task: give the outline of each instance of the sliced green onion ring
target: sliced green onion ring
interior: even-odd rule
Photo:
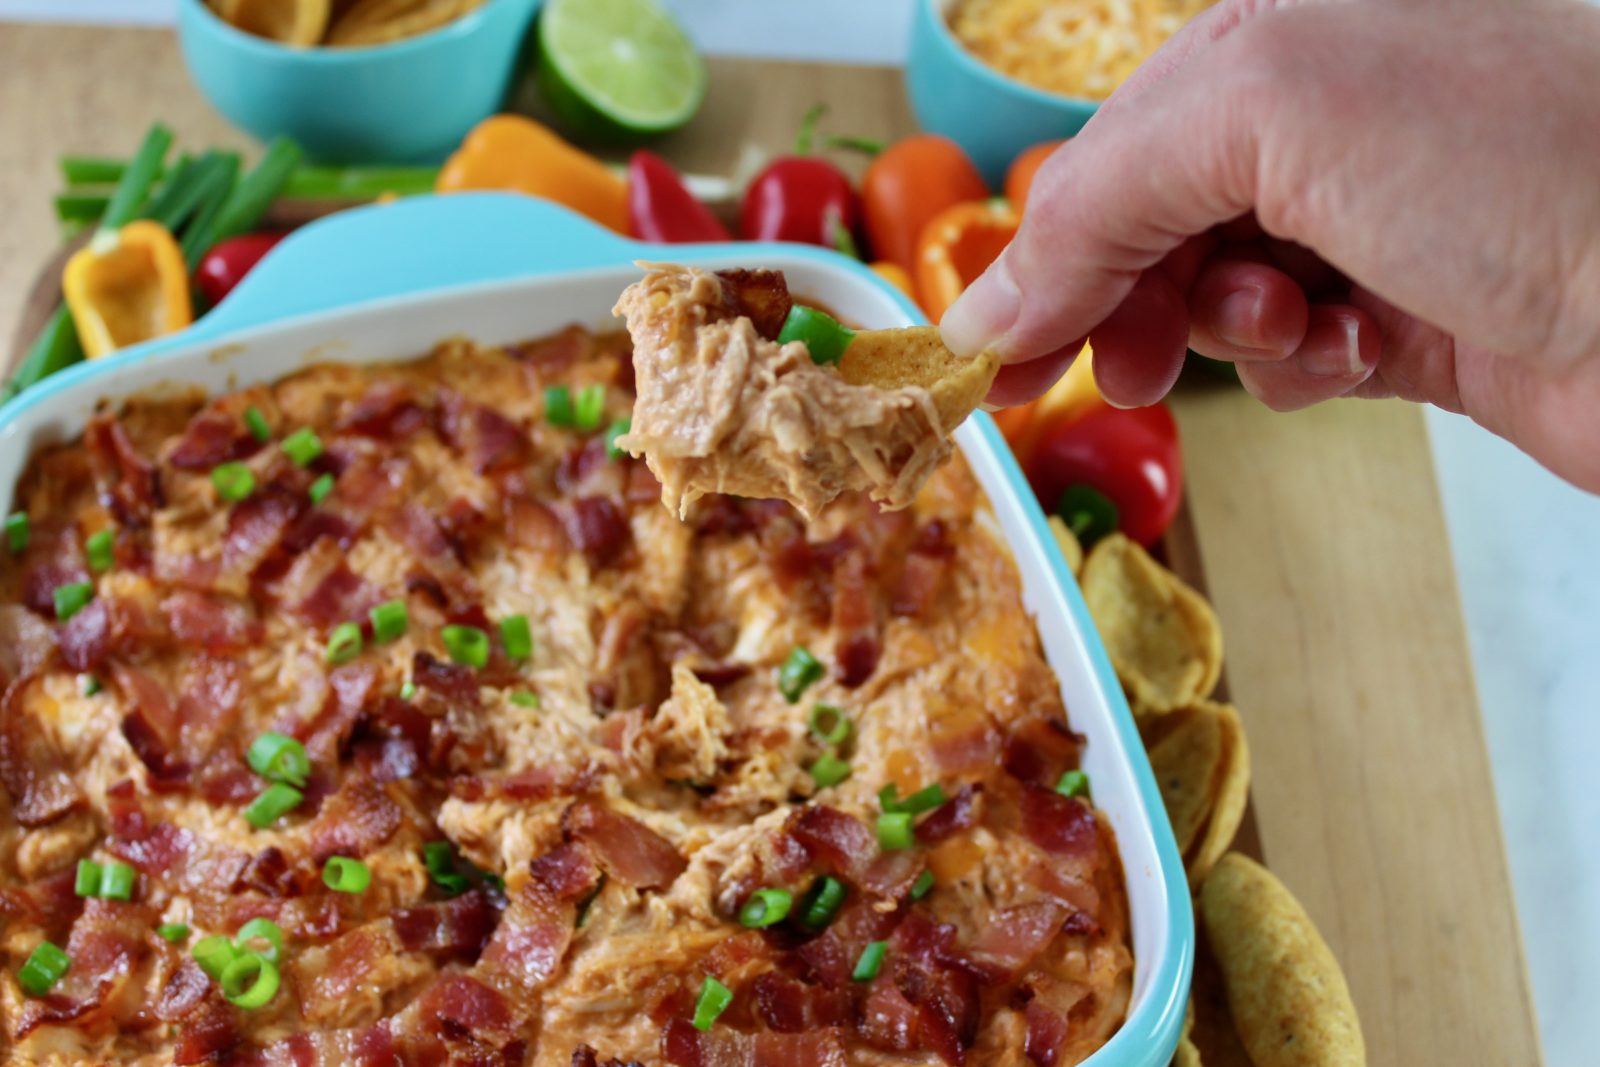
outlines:
[[[219,979],[225,967],[240,955],[240,951],[229,938],[219,935],[212,935],[203,938],[192,947],[191,955],[207,975],[214,979]]]
[[[26,550],[30,540],[30,521],[27,512],[17,512],[9,515],[5,521],[5,532],[7,548],[13,554],[19,554]]]
[[[83,898],[99,896],[103,871],[102,865],[86,859],[78,861],[75,878],[75,895]]]
[[[1087,799],[1090,794],[1090,785],[1088,776],[1083,770],[1073,769],[1063,773],[1055,788],[1056,792],[1067,797],[1082,797]]]
[[[89,569],[96,573],[108,570],[113,566],[114,558],[115,530],[107,528],[96,532],[85,540],[85,553]]]
[[[306,785],[311,769],[310,760],[301,742],[284,734],[268,731],[257,737],[247,751],[247,763],[253,771],[273,782],[283,782],[301,789]]]
[[[612,422],[608,428],[605,435],[606,452],[609,459],[618,459],[627,453],[617,445],[617,439],[631,431],[631,418],[620,418]]]
[[[500,628],[502,644],[507,656],[513,660],[525,660],[531,657],[533,652],[533,640],[530,623],[526,615],[518,614],[501,619]]]
[[[772,926],[783,920],[789,913],[793,900],[792,894],[787,890],[779,888],[762,888],[753,892],[740,911],[739,918],[742,925],[748,928],[763,928]]]
[[[530,691],[519,690],[511,693],[507,699],[514,705],[526,708],[537,708],[541,705],[538,696]]]
[[[180,923],[166,923],[158,926],[155,933],[163,939],[171,943],[175,943],[185,940],[189,935],[191,929],[188,925]]]
[[[101,898],[122,901],[130,901],[138,873],[133,867],[125,863],[113,860],[104,865],[101,874],[101,881],[98,894]]]
[[[323,454],[324,446],[316,433],[309,428],[301,428],[288,436],[280,444],[281,449],[296,466],[305,467]]]
[[[64,951],[49,941],[42,941],[32,952],[18,974],[19,983],[27,994],[34,996],[43,996],[70,970],[71,958]]]
[[[371,872],[369,867],[360,860],[339,856],[333,856],[326,861],[323,871],[323,881],[326,886],[335,891],[354,894],[364,892],[371,883]]]
[[[826,788],[838,784],[850,776],[851,768],[849,764],[832,753],[824,753],[809,767],[809,772],[818,788]]]
[[[441,631],[441,638],[452,661],[456,663],[481,669],[489,663],[490,643],[487,634],[482,630],[475,627],[463,625],[447,625]]]
[[[812,706],[809,721],[809,730],[821,743],[837,747],[848,740],[853,730],[853,724],[840,707],[829,703],[818,702]]]
[[[235,461],[221,464],[211,471],[211,480],[216,491],[222,499],[235,502],[247,499],[255,490],[255,475],[245,463]]]
[[[574,409],[574,422],[578,429],[593,430],[599,427],[604,417],[604,407],[606,398],[605,387],[601,384],[595,383],[582,387],[577,396]]]
[[[852,973],[852,979],[856,981],[870,981],[878,976],[887,948],[887,940],[871,941],[862,952]]]
[[[814,931],[824,929],[837,914],[847,895],[847,891],[844,884],[830,876],[826,876],[817,882],[807,896],[802,918],[803,925]]]
[[[56,617],[61,621],[68,621],[94,599],[95,587],[91,582],[74,582],[57,586],[53,591],[53,598]]]
[[[910,892],[910,897],[913,901],[920,900],[932,890],[935,884],[935,878],[931,870],[924,870],[914,882]]]
[[[280,975],[274,962],[259,955],[247,954],[235,958],[225,966],[218,980],[226,999],[237,1007],[248,1010],[258,1009],[269,1003],[277,993],[280,983]]]
[[[553,426],[562,427],[570,427],[574,425],[575,417],[571,390],[569,386],[561,384],[547,386],[544,391],[545,411],[546,421]]]
[[[303,794],[297,789],[283,783],[273,783],[253,800],[244,812],[245,819],[255,828],[264,829],[272,825],[281,817],[298,806],[303,799]]]
[[[384,643],[396,640],[405,634],[409,623],[407,604],[403,599],[394,599],[373,607],[369,614],[375,642]]]
[[[907,812],[884,812],[877,817],[877,835],[880,847],[886,851],[906,850],[912,847],[914,843],[912,820],[913,816]]]
[[[807,688],[823,677],[825,670],[820,661],[804,646],[795,646],[778,672],[778,684],[780,691],[789,704],[797,703]]]
[[[360,625],[353,622],[344,622],[336,626],[330,633],[325,652],[325,661],[332,666],[349,662],[359,655],[364,645]]]
[[[235,934],[234,945],[241,952],[257,955],[270,962],[277,963],[282,956],[284,937],[282,929],[274,921],[261,917],[248,920]],[[265,947],[258,947],[258,942],[265,942]]]
[[[243,418],[246,426],[255,440],[262,443],[267,442],[271,436],[271,429],[265,417],[258,407],[251,406],[246,409]]]
[[[714,977],[707,976],[696,1004],[693,1020],[694,1027],[702,1032],[709,1031],[716,1020],[733,1001],[732,991]]]
[[[332,473],[323,473],[309,486],[308,495],[313,505],[321,504],[331,493],[335,486],[335,479]]]

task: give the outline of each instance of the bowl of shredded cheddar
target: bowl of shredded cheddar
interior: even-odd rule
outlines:
[[[1011,160],[1029,145],[1074,134],[1097,108],[1141,63],[1214,0],[920,0],[914,17],[907,69],[908,94],[921,125],[959,141],[991,181],[997,182]]]

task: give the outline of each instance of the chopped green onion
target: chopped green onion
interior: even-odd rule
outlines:
[[[287,783],[298,788],[304,788],[310,774],[311,764],[303,745],[298,740],[280,733],[269,731],[257,736],[247,751],[247,762],[253,771],[271,781]]]
[[[214,979],[219,979],[226,966],[240,956],[240,951],[229,938],[218,935],[204,937],[191,948],[191,955],[207,975]]]
[[[847,893],[845,886],[839,881],[830,876],[826,876],[819,881],[808,894],[802,918],[803,925],[814,931],[823,929],[832,921],[845,900]]]
[[[160,190],[150,197],[140,212],[140,217],[157,222],[176,235],[210,200],[220,202],[226,195],[239,166],[237,153],[214,150],[208,150],[195,159],[181,158],[168,172]]]
[[[930,892],[935,884],[935,878],[930,870],[924,870],[914,882],[910,892],[910,897],[913,901],[920,900]]]
[[[284,783],[273,783],[253,800],[244,812],[245,819],[257,829],[263,829],[273,824],[281,817],[299,805],[304,795],[298,790]]]
[[[625,417],[613,421],[608,428],[605,435],[606,452],[609,459],[617,459],[627,453],[616,444],[619,437],[630,432],[631,428],[631,419]]]
[[[98,896],[105,899],[127,901],[131,899],[137,875],[133,867],[125,863],[117,861],[110,861],[103,867]]]
[[[34,996],[43,996],[70,970],[71,960],[66,953],[49,941],[43,941],[34,949],[18,974],[19,983],[27,994]]]
[[[98,531],[85,541],[85,553],[90,570],[97,573],[109,570],[114,562],[114,550],[115,530],[109,528]]]
[[[852,979],[856,981],[870,981],[877,977],[887,950],[887,940],[871,941],[862,952],[852,973]]]
[[[85,675],[83,681],[83,694],[87,697],[94,696],[103,691],[103,685],[99,679],[93,675]]]
[[[336,665],[349,662],[359,655],[364,645],[360,625],[351,621],[337,625],[331,632],[325,649],[325,659],[327,663]]]
[[[789,913],[792,903],[792,895],[789,891],[779,888],[764,888],[754,891],[741,909],[739,919],[742,925],[748,928],[761,928],[773,926],[784,919]]]
[[[877,836],[881,848],[887,851],[910,849],[914,843],[912,823],[912,814],[905,812],[891,812],[880,814],[877,819]]]
[[[14,512],[5,519],[5,532],[7,547],[12,554],[20,554],[27,548],[30,538],[30,520],[27,512]]]
[[[602,384],[594,383],[583,387],[578,393],[575,404],[574,421],[578,429],[591,430],[598,428],[603,418],[606,397],[605,388]]]
[[[408,627],[408,612],[406,602],[400,598],[377,605],[369,613],[375,641],[381,643],[393,641],[403,636]]]
[[[233,461],[222,464],[212,470],[211,480],[219,496],[228,501],[240,501],[250,496],[255,488],[255,477],[250,468],[242,462]]]
[[[809,771],[818,788],[825,788],[838,784],[850,776],[851,769],[849,764],[832,753],[825,753],[812,764]]]
[[[79,861],[76,869],[75,884],[75,894],[79,897],[94,897],[99,895],[103,869],[100,864],[85,859]]]
[[[280,980],[278,969],[272,961],[256,955],[242,955],[229,962],[220,975],[219,983],[227,1000],[236,1006],[246,1010],[254,1010],[264,1006],[272,1000],[279,988]]]
[[[820,310],[796,303],[792,307],[778,335],[778,342],[783,345],[797,340],[805,344],[813,362],[819,364],[837,364],[855,335],[854,331],[845,327],[832,317]]]
[[[55,611],[58,620],[65,621],[70,619],[79,611],[94,599],[95,591],[94,584],[87,582],[75,582],[57,586],[53,591],[53,596]]]
[[[519,614],[507,617],[500,622],[500,630],[503,647],[508,657],[514,660],[525,660],[531,657],[533,652],[533,640],[528,617]]]
[[[161,938],[171,943],[175,943],[185,940],[189,936],[190,928],[186,924],[178,923],[166,923],[157,927],[156,932]]]
[[[122,174],[108,206],[102,218],[101,231],[116,231],[134,220],[152,185],[161,171],[162,165],[173,138],[171,130],[158,122],[150,127],[132,160]]]
[[[118,181],[126,169],[126,164],[122,160],[104,157],[80,156],[63,156],[58,162],[63,178],[69,185],[112,184]]]
[[[256,229],[292,173],[300,164],[303,152],[293,140],[280,136],[269,143],[257,164],[235,185],[215,218],[211,242],[215,243]]]
[[[457,869],[454,846],[448,840],[426,843],[423,848],[424,863],[432,881],[450,896],[456,896],[466,890],[469,881]]]
[[[1108,534],[1119,528],[1120,514],[1116,504],[1103,493],[1088,485],[1074,484],[1065,488],[1057,499],[1054,511],[1061,518],[1086,550]]]
[[[266,443],[271,437],[271,429],[259,407],[251,406],[246,409],[243,417],[246,425],[253,437],[259,442]]]
[[[191,274],[198,268],[205,255],[220,240],[216,223],[235,184],[239,169],[239,155],[233,152],[206,153],[216,160],[212,169],[197,180],[203,187],[194,195],[195,202],[189,220],[184,227],[180,247]]]
[[[283,948],[284,936],[282,929],[272,920],[258,917],[248,921],[235,933],[234,946],[241,952],[256,955],[269,962],[276,963],[281,957]],[[264,942],[266,947],[258,947],[257,942]]]
[[[849,739],[852,732],[852,722],[837,705],[819,702],[814,705],[811,711],[809,723],[810,732],[822,743],[834,746],[839,746]]]
[[[512,704],[527,708],[537,708],[541,705],[538,696],[530,691],[513,691],[508,698]]]
[[[297,466],[305,467],[323,454],[324,447],[316,433],[309,428],[301,428],[288,436],[280,444],[281,449]]]
[[[406,701],[411,700],[415,695],[417,687],[412,680],[407,679],[402,685],[399,691],[399,699]]]
[[[326,861],[323,871],[323,880],[325,885],[332,890],[348,893],[361,893],[367,889],[371,881],[371,872],[367,865],[359,860],[334,855]]]
[[[331,493],[335,485],[334,475],[330,473],[324,473],[315,480],[309,488],[308,493],[310,499],[314,505],[322,503]]]
[[[709,1031],[716,1020],[732,1002],[733,995],[730,989],[713,977],[707,975],[695,1008],[693,1024],[700,1032]]]
[[[45,326],[16,367],[10,378],[0,385],[0,402],[10,399],[64,368],[82,362],[85,356],[70,310],[63,304],[58,306]]]
[[[902,800],[898,799],[898,788],[893,782],[879,791],[880,806],[885,813],[907,813],[914,816],[934,809],[945,803],[947,797],[941,785],[935,783]]]
[[[574,426],[575,414],[570,386],[561,384],[547,386],[544,391],[546,421],[553,426],[562,427]]]
[[[279,195],[282,199],[303,200],[320,200],[341,199],[370,200],[387,193],[403,196],[432,193],[438,174],[438,167],[404,166],[356,166],[336,167],[301,165],[291,173]]]
[[[441,638],[453,662],[477,668],[486,667],[489,661],[490,643],[487,634],[481,629],[464,625],[448,625],[441,630]]]
[[[778,683],[780,691],[789,704],[797,703],[806,689],[822,678],[825,672],[821,662],[803,646],[795,646],[778,672]]]
[[[1089,794],[1089,779],[1086,773],[1081,770],[1074,769],[1067,771],[1062,775],[1055,788],[1058,793],[1067,797],[1082,797],[1087,798]]]

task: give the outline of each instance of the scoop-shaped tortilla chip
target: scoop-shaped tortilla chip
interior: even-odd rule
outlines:
[[[295,47],[309,47],[321,41],[330,19],[330,0],[217,0],[214,8],[225,21],[249,33]]]
[[[1236,835],[1248,799],[1249,757],[1245,735],[1236,710],[1225,704],[1201,701],[1192,706],[1146,721],[1144,732],[1149,758],[1193,886],[1197,887]]]
[[[1195,1005],[1191,996],[1179,1042],[1172,1061],[1172,1067],[1202,1067],[1202,1061],[1198,1050],[1191,1039],[1195,1020]]]
[[[1365,1067],[1365,1050],[1359,1022],[1344,976],[1335,958],[1298,901],[1277,878],[1259,864],[1237,853],[1228,853],[1216,865],[1202,888],[1200,909],[1207,938],[1220,970],[1236,1030],[1255,1067]]]
[[[945,346],[936,326],[859,331],[846,349],[838,366],[841,378],[852,384],[891,389],[913,386],[928,389],[947,435],[976,409],[992,385],[999,368],[998,358],[988,351],[968,360],[956,355]]]
[[[1118,675],[1134,703],[1136,713],[1164,713],[1193,704],[1211,693],[1221,673],[1223,636],[1212,608],[1195,590],[1154,561],[1143,548],[1120,533],[1113,533],[1096,544],[1086,559],[1080,579],[1083,595]]]

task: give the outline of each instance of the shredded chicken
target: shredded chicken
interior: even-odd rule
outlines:
[[[663,486],[663,504],[682,515],[696,498],[711,493],[786,500],[811,517],[844,491],[865,490],[889,508],[905,508],[932,471],[951,453],[931,392],[916,386],[888,389],[848,383],[831,366],[813,364],[804,343],[781,344],[762,335],[719,275],[692,268],[653,264],[649,274],[624,292],[614,311],[626,318],[634,344],[637,397],[630,432],[617,440],[618,446],[645,458]]]

